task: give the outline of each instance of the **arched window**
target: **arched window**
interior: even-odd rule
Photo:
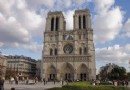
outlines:
[[[50,55],[53,55],[53,49],[51,47],[50,51]]]
[[[79,16],[79,29],[81,29],[81,16]]]
[[[80,56],[82,53],[82,48],[80,46],[79,51]]]
[[[84,14],[83,19],[83,29],[86,29],[86,16]]]
[[[56,31],[58,31],[59,27],[59,19],[60,18],[56,17]]]
[[[52,18],[51,21],[51,31],[54,31],[54,18]]]
[[[58,53],[56,47],[55,50],[55,55],[59,54]]]

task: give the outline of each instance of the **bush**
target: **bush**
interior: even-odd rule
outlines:
[[[92,85],[88,82],[76,82],[72,83],[68,84],[70,85],[64,86],[62,88],[58,87],[49,89],[47,90],[130,90],[129,88],[125,87],[116,87],[112,85],[108,85],[108,83],[101,83],[101,85],[92,86],[94,85]],[[109,84],[110,84],[110,83],[109,82]],[[102,86],[102,84],[103,84],[103,85]]]
[[[85,87],[73,86],[64,86],[61,88],[52,88],[47,90],[130,90],[129,88],[125,87],[120,87],[110,86],[106,86],[102,85],[104,86],[100,85],[102,86],[89,86]]]

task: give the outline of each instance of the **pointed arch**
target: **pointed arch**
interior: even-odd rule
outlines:
[[[74,78],[74,70],[73,66],[69,63],[64,63],[61,67],[60,74],[61,78],[63,78],[65,80],[71,80],[71,82]]]
[[[77,75],[79,80],[83,80],[84,81],[88,80],[89,73],[88,72],[88,67],[84,64],[83,63],[78,67],[77,71]]]
[[[57,71],[55,67],[51,64],[47,69],[46,72],[46,74],[48,78],[48,80],[53,80],[57,78],[56,75],[57,75]]]

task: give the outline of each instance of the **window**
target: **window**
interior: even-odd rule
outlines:
[[[51,21],[51,31],[54,31],[54,18],[52,18]]]
[[[80,46],[79,51],[80,56],[82,53],[82,48]]]
[[[81,29],[81,16],[79,16],[79,29]]]
[[[50,55],[53,55],[53,49],[51,47],[50,51]]]
[[[59,19],[60,18],[56,17],[56,31],[58,31],[59,25]]]
[[[86,16],[84,14],[83,19],[83,29],[86,29]]]

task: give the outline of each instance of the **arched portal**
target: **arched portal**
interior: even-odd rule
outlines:
[[[85,64],[81,64],[78,68],[77,73],[78,79],[84,81],[88,80],[88,69],[86,65]]]
[[[72,81],[74,78],[74,70],[73,66],[69,63],[64,63],[61,68],[60,72],[60,76],[62,79]]]
[[[47,74],[48,80],[52,80],[56,79],[56,68],[52,65],[51,65],[47,68],[47,72],[46,70]]]

